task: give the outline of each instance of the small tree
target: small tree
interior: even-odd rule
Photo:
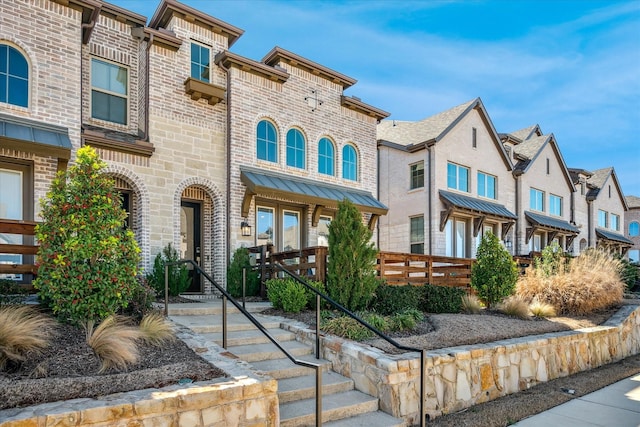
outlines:
[[[327,291],[330,297],[350,310],[360,310],[365,308],[372,299],[379,282],[376,276],[375,269],[377,250],[371,241],[372,233],[363,223],[361,214],[352,202],[345,200],[339,203],[337,216],[329,225],[329,240],[327,274]]]
[[[232,260],[227,269],[227,290],[232,296],[237,298],[242,296],[242,272],[243,268],[246,268],[246,296],[253,296],[258,295],[260,288],[260,281],[258,272],[252,269],[250,263],[250,255],[248,249],[243,247],[240,247],[234,252]]]
[[[169,243],[162,251],[156,255],[152,269],[146,276],[147,283],[155,290],[157,295],[164,298],[165,286],[165,262],[174,262],[179,261],[180,257],[176,249]],[[192,280],[189,276],[189,271],[186,264],[174,265],[169,266],[168,289],[169,296],[177,296],[188,289]]]
[[[514,292],[516,283],[518,278],[518,271],[517,266],[509,252],[501,245],[498,238],[489,231],[482,238],[476,256],[476,262],[472,265],[471,285],[477,293],[480,298],[484,301],[489,308],[493,305],[500,302],[505,298]]]
[[[85,146],[78,150],[75,164],[55,178],[45,199],[41,201],[43,222],[36,227],[36,234],[39,244],[38,259],[39,267],[34,286],[43,300],[61,320],[78,324],[88,320],[99,320],[113,314],[119,309],[127,306],[128,302],[137,286],[137,267],[140,251],[132,232],[124,228],[126,213],[121,206],[121,196],[114,188],[114,180],[102,172],[106,165],[91,147]]]

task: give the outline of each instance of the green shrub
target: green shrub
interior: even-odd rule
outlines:
[[[157,295],[164,298],[165,290],[165,262],[177,262],[180,258],[179,254],[175,248],[170,243],[159,252],[154,259],[152,270],[146,275],[146,279],[149,285],[155,290]],[[178,265],[170,265],[169,270],[168,291],[170,296],[177,296],[188,289],[192,280],[189,274],[189,270],[186,264],[180,264]]]
[[[397,313],[390,317],[388,322],[390,330],[395,331],[413,330],[416,326],[417,322],[424,320],[424,314],[418,310],[410,309]]]
[[[305,292],[307,296],[307,302],[306,307],[315,311],[316,307],[316,293],[313,292],[305,287]],[[318,281],[309,281],[308,284],[313,288],[322,294],[326,294],[326,289],[323,283]],[[321,298],[320,304],[321,308],[328,307],[328,305],[325,300]]]
[[[404,311],[408,309],[418,309],[421,305],[421,301],[422,293],[419,286],[408,285],[400,286],[393,286],[382,284],[376,289],[375,296],[371,303],[371,309],[384,315],[390,315]]]
[[[509,252],[501,245],[497,237],[489,232],[482,237],[481,242],[477,250],[476,261],[472,266],[471,285],[475,290],[480,298],[489,308],[513,293],[518,277],[518,271],[517,266]]]
[[[633,290],[637,283],[640,278],[640,268],[632,263],[627,259],[620,256],[615,257],[620,261],[620,269],[619,271],[621,280],[625,283],[627,290],[629,291]]]
[[[351,311],[364,310],[374,295],[379,282],[376,276],[375,266],[377,258],[377,250],[371,241],[372,233],[363,223],[362,216],[353,203],[346,199],[339,203],[338,210],[336,217],[329,225],[329,241],[327,275],[327,292],[331,298]]]
[[[461,311],[462,299],[466,292],[463,288],[442,286],[437,286],[426,284],[420,287],[423,295],[420,299],[421,303],[421,310],[430,313],[457,313]]]
[[[371,326],[383,333],[387,333],[393,331],[401,331],[414,329],[417,322],[424,320],[424,314],[418,310],[411,309],[389,316],[383,316],[377,313],[371,312],[356,313],[359,317]],[[323,312],[321,324],[321,327],[324,332],[329,333],[349,339],[359,341],[375,337],[375,334],[356,320],[346,315],[336,315],[332,313]]]
[[[324,321],[321,327],[322,330],[327,333],[332,334],[348,339],[356,341],[361,341],[372,337],[373,333],[357,321],[349,316],[340,316]]]
[[[233,297],[237,298],[242,297],[242,275],[243,268],[246,268],[246,289],[245,287],[246,296],[255,296],[259,294],[260,290],[260,281],[258,272],[252,269],[250,263],[250,254],[247,248],[241,247],[234,251],[234,253],[231,261],[227,269],[227,290]]]
[[[547,277],[557,274],[566,272],[568,268],[568,257],[566,256],[557,242],[553,242],[544,248],[541,254],[541,257],[535,257],[533,261],[534,268],[536,268],[539,272],[541,274]]]
[[[79,324],[86,321],[106,318],[127,305],[137,285],[137,268],[140,250],[131,231],[124,228],[126,213],[121,206],[121,197],[114,187],[114,180],[102,172],[106,165],[91,147],[85,146],[78,150],[75,164],[66,171],[61,171],[53,181],[49,191],[41,203],[43,222],[36,226],[36,236],[39,243],[38,258],[39,269],[34,284],[41,298],[61,320]]]
[[[380,331],[385,331],[389,329],[389,323],[387,318],[377,313],[369,312],[364,312],[362,313],[358,313],[359,317],[371,326]]]
[[[308,296],[306,288],[301,284],[290,278],[284,279],[271,279],[266,282],[267,292],[267,296],[271,302],[274,308],[282,310],[286,312],[296,313],[304,309],[308,301]]]
[[[8,279],[0,279],[0,305],[5,304],[13,304],[22,302],[25,295],[28,293],[26,289],[18,284],[16,281]]]
[[[150,287],[142,277],[138,282],[138,285],[133,290],[131,298],[126,308],[120,309],[120,314],[129,317],[140,320],[147,314],[153,311],[153,304],[156,299],[156,290]]]

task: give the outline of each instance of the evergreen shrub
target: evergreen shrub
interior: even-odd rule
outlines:
[[[180,260],[179,252],[169,243],[164,249],[155,256],[152,270],[146,275],[146,279],[149,285],[155,290],[157,295],[164,298],[165,290],[165,262],[176,262]],[[186,263],[177,265],[170,265],[168,273],[168,292],[170,296],[177,296],[188,289],[192,280],[189,274],[189,270]]]
[[[462,298],[466,293],[465,289],[456,287],[437,286],[426,284],[420,287],[423,296],[419,299],[421,303],[420,309],[425,312],[432,313],[457,313],[461,311],[462,305]]]
[[[402,312],[408,309],[419,309],[421,305],[421,300],[423,293],[420,286],[407,285],[399,286],[394,286],[383,284],[376,289],[375,296],[371,303],[371,309],[383,315],[390,315]]]
[[[482,238],[476,254],[476,261],[472,266],[471,281],[471,285],[474,289],[481,300],[486,304],[488,308],[500,302],[514,292],[516,283],[518,279],[518,271],[517,266],[511,255],[501,244],[497,236],[488,231]]]
[[[227,290],[233,297],[237,298],[242,297],[242,272],[243,268],[246,268],[246,289],[245,287],[246,296],[255,296],[259,294],[260,288],[260,280],[258,272],[252,269],[250,263],[250,254],[247,248],[241,247],[236,249],[232,257],[232,259],[227,269]]]

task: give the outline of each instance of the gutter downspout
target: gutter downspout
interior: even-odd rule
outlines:
[[[433,201],[432,189],[431,191],[433,181],[432,172],[432,151],[431,146],[425,143],[425,146],[427,150],[428,158],[428,173],[429,179],[428,202],[428,216],[429,220],[428,235],[429,244],[428,245],[428,254],[433,256],[433,219],[432,215],[433,209]]]
[[[80,68],[80,127],[81,125],[80,134],[80,146],[83,147],[82,128],[84,124],[84,110],[83,106],[84,90],[84,63],[83,46],[88,43],[93,29],[95,26],[101,10],[101,6],[97,5],[93,10],[88,24],[81,24]],[[85,37],[84,33],[85,28],[87,31]]]
[[[150,34],[149,40],[148,40],[146,48],[146,77],[145,104],[144,106],[145,110],[145,126],[143,138],[143,141],[149,142],[150,132],[150,50],[153,44],[154,38],[154,34]]]
[[[520,178],[523,172],[520,171],[514,171],[513,175],[515,179],[515,204],[516,212],[515,235],[515,255],[521,255],[521,239],[520,241],[521,233],[520,229],[521,221],[521,217],[520,208],[521,202],[520,198],[521,192],[521,182]]]
[[[227,153],[226,177],[227,181],[226,198],[226,216],[227,220],[226,227],[226,236],[224,260],[226,266],[231,247],[231,77],[229,68],[224,66],[223,61],[219,61],[217,65],[226,73],[227,86],[226,93],[226,135]]]

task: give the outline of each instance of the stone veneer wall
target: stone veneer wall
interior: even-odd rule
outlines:
[[[186,385],[174,385],[158,389],[148,389],[117,394],[94,399],[86,398],[44,404],[23,408],[0,410],[0,427],[73,426],[106,427],[121,426],[162,426],[193,427],[226,426],[247,427],[252,426],[275,427],[279,426],[279,415],[277,391],[277,381],[255,372],[244,362],[229,355],[224,349],[183,327],[176,326],[177,336],[181,339],[202,357],[227,373],[228,377]]]
[[[426,411],[431,419],[532,387],[537,384],[601,366],[640,353],[640,306],[625,306],[605,324],[591,328],[504,340],[485,344],[455,347],[426,352]],[[410,423],[419,423],[419,395],[420,357],[415,352],[396,355],[385,354],[381,350],[338,338],[324,336],[322,340],[322,357],[332,362],[335,371],[354,380],[357,389],[380,399],[380,409],[394,416],[403,418]],[[314,332],[294,325],[289,328],[296,332],[300,340],[310,343],[314,343]]]

